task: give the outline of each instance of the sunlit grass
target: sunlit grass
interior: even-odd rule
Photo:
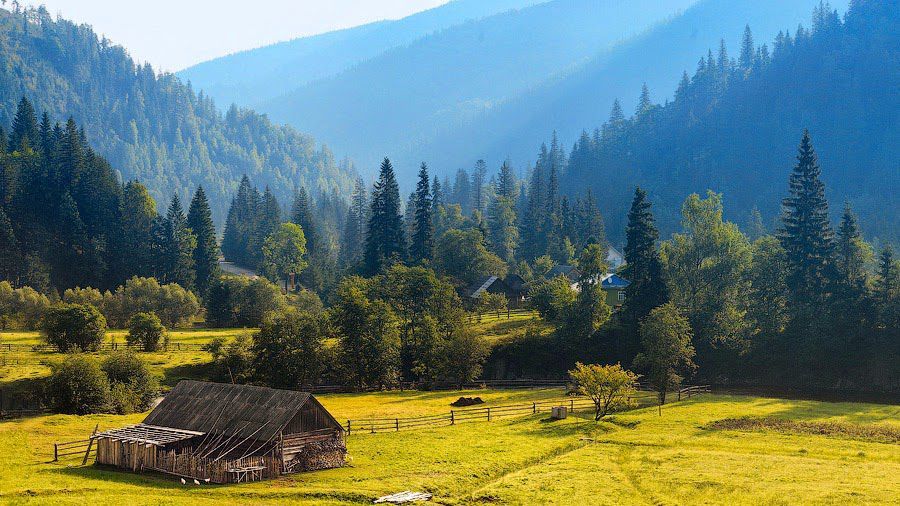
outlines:
[[[42,416],[0,423],[0,501],[19,503],[159,504],[288,503],[320,504],[367,503],[377,496],[404,490],[433,492],[437,504],[477,503],[522,504],[807,504],[811,503],[892,504],[900,494],[900,449],[898,445],[820,435],[798,435],[764,431],[734,431],[703,428],[716,420],[747,416],[867,424],[896,424],[898,406],[801,401],[710,395],[665,406],[660,417],[654,407],[616,415],[600,424],[579,416],[552,423],[539,415],[397,433],[352,435],[348,439],[350,465],[341,469],[295,475],[268,482],[216,487],[186,485],[167,477],[131,474],[92,467],[78,468],[79,460],[52,464],[52,441],[82,438],[98,424],[103,429],[140,421],[143,415]],[[461,392],[321,395],[320,399],[337,418],[443,412]],[[469,391],[464,395],[479,395],[493,403],[513,402],[559,394],[554,390],[497,392]]]

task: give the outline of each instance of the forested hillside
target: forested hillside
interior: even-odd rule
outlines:
[[[547,80],[540,85],[493,107],[470,121],[462,128],[453,128],[429,142],[397,155],[401,159],[444,161],[452,168],[458,165],[469,166],[479,157],[497,165],[508,156],[517,168],[523,169],[526,163],[535,161],[535,147],[555,130],[561,140],[569,146],[577,140],[582,129],[595,126],[607,117],[613,100],[618,98],[627,113],[637,106],[641,85],[646,83],[653,99],[660,103],[672,98],[682,73],[694,69],[698,60],[710,48],[717,49],[722,39],[732,49],[739,47],[744,26],[750,25],[758,43],[771,42],[779,30],[794,30],[800,22],[808,24],[809,16],[819,0],[701,0],[682,12],[634,37],[620,41],[608,50],[599,51],[588,60],[567,74]],[[843,13],[846,9],[848,0],[834,0],[831,6]]]
[[[780,33],[772,44],[759,44],[747,30],[739,47],[721,46],[704,55],[692,76],[685,73],[672,101],[660,107],[645,97],[630,120],[617,105],[608,121],[592,135],[586,132],[578,142],[561,179],[561,188],[575,193],[591,187],[600,202],[613,233],[620,234],[627,203],[625,190],[639,184],[649,189],[657,203],[658,217],[664,233],[673,230],[679,219],[680,204],[685,194],[711,189],[724,193],[737,221],[772,230],[779,211],[779,184],[785,178],[792,161],[788,155],[798,133],[807,127],[817,140],[823,175],[832,202],[852,201],[866,235],[895,243],[900,237],[900,216],[897,212],[900,187],[898,112],[900,105],[898,73],[900,38],[897,28],[900,15],[897,1],[855,1],[844,20],[827,6],[816,9],[810,27]]]
[[[139,179],[162,206],[175,194],[185,202],[200,183],[206,188],[217,223],[221,224],[232,193],[245,173],[259,186],[269,186],[279,199],[286,202],[301,184],[315,194],[326,193],[350,194],[354,174],[349,162],[338,162],[326,147],[318,147],[312,138],[289,127],[275,125],[263,115],[233,107],[223,114],[206,94],[198,94],[171,74],[158,74],[148,65],[136,64],[123,48],[97,36],[90,27],[52,18],[44,8],[15,12],[0,9],[0,124],[10,125],[20,98],[26,96],[37,109],[62,118],[71,116],[84,127],[94,149],[111,163],[121,180]]]
[[[259,104],[257,109],[298,128],[311,131],[371,171],[384,155],[396,155],[433,139],[438,134],[459,128],[466,129],[483,113],[546,81],[566,74],[590,58],[621,40],[637,34],[691,4],[694,0],[680,0],[662,5],[657,1],[641,0],[626,3],[607,0],[558,0],[463,23],[423,37],[409,44],[388,50],[335,76],[309,83],[283,96]],[[402,185],[410,183],[421,161],[430,162],[439,173],[457,169],[443,159],[426,156],[404,158],[396,164]],[[473,161],[481,156],[470,150],[457,154]]]
[[[312,81],[338,74],[387,50],[408,44],[422,37],[457,24],[513,9],[530,6],[547,0],[453,0],[443,5],[394,21],[384,21],[297,39],[237,53],[198,64],[177,73],[182,78],[191,82],[221,104],[236,104],[254,107],[265,101],[276,98]]]

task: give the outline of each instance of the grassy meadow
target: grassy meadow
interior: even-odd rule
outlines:
[[[137,422],[144,415],[38,416],[0,423],[0,502],[19,504],[220,504],[224,503],[307,504],[370,503],[374,497],[404,490],[431,491],[437,504],[799,504],[893,504],[900,495],[900,440],[900,409],[896,406],[785,400],[711,394],[664,406],[661,417],[653,407],[618,414],[598,423],[581,416],[551,422],[542,414],[383,434],[353,434],[348,438],[349,466],[339,469],[287,476],[275,481],[225,486],[186,485],[163,475],[139,475],[80,465],[80,457],[52,464],[52,442],[85,437],[98,423],[101,429]],[[337,394],[320,396],[323,403],[338,419],[447,412],[450,402],[460,395],[480,395],[492,405],[559,396],[560,390],[540,390]],[[789,428],[733,430],[716,428],[715,421],[745,417],[799,421],[821,433]],[[890,439],[868,437],[865,430],[851,436],[822,427],[880,428]]]

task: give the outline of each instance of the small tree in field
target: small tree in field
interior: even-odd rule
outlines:
[[[591,398],[595,406],[595,420],[599,420],[613,410],[627,406],[631,395],[634,393],[638,375],[628,370],[622,368],[620,364],[612,365],[605,365],[576,363],[575,369],[569,371],[569,375],[577,387],[578,392]]]
[[[635,357],[635,367],[646,370],[648,380],[658,393],[660,406],[664,404],[667,390],[677,388],[683,379],[682,373],[693,371],[697,367],[692,360],[696,352],[691,343],[693,335],[689,321],[673,303],[667,303],[652,310],[641,322],[640,331],[644,352]]]
[[[166,328],[162,324],[159,318],[155,313],[137,313],[130,318],[128,326],[129,330],[126,339],[129,345],[140,345],[142,350],[146,352],[152,352],[158,350],[166,332]]]
[[[479,297],[477,302],[479,315],[482,313],[496,312],[498,319],[500,315],[500,312],[506,309],[508,305],[508,301],[504,294],[484,292]]]
[[[80,355],[70,355],[62,363],[52,366],[52,371],[47,386],[47,393],[54,411],[60,413],[82,415],[107,411],[109,407],[110,387],[108,379],[96,360],[88,356]]]
[[[269,279],[276,283],[279,279],[284,279],[286,290],[288,280],[291,274],[298,274],[306,268],[308,264],[305,258],[307,252],[306,241],[303,229],[299,225],[292,223],[282,223],[278,229],[265,239],[262,249],[263,257],[262,270]]]
[[[44,337],[48,344],[55,345],[59,351],[96,351],[101,343],[107,328],[106,320],[96,307],[90,305],[68,304],[60,304],[50,308],[44,317],[43,328]]]

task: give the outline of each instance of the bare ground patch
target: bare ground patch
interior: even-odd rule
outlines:
[[[818,422],[789,420],[770,417],[760,418],[730,418],[716,421],[702,427],[708,430],[733,430],[754,431],[769,430],[783,433],[821,435],[850,439],[884,443],[900,444],[900,428],[886,425],[870,424],[858,424],[843,422]]]

